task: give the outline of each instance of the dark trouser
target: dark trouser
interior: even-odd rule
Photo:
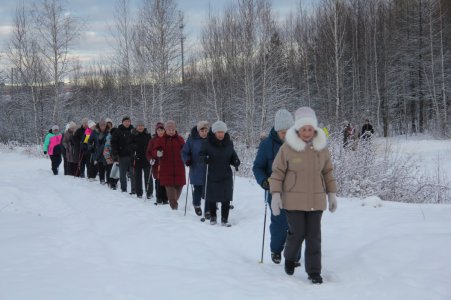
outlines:
[[[97,175],[97,164],[95,164],[93,157],[91,153],[88,153],[87,156],[88,161],[87,166],[88,179],[89,178],[95,178]]]
[[[98,162],[97,165],[98,171],[100,182],[105,182],[106,171],[106,167],[102,162]]]
[[[227,222],[230,208],[230,202],[228,201],[224,201],[226,202],[221,202],[221,222]],[[207,205],[209,206],[210,214],[210,216],[216,218],[217,214],[216,213],[216,203],[214,202],[209,202]]]
[[[135,182],[136,192],[137,196],[142,196],[143,194],[143,186],[142,182],[143,180],[143,172],[144,174],[144,180],[145,190],[147,191],[146,195],[150,196],[153,192],[153,187],[150,171],[150,165],[142,167],[142,166],[138,164],[136,165],[135,166]]]
[[[167,197],[169,201],[169,203],[172,209],[177,209],[178,207],[178,200],[181,194],[183,187],[184,186],[165,186]]]
[[[205,197],[204,190],[204,186],[202,185],[193,185],[192,198],[193,196],[193,206],[196,207],[201,206],[201,199]],[[207,201],[205,201],[204,206],[204,212],[210,211],[209,210],[209,202]]]
[[[50,155],[51,163],[51,168],[53,172],[54,175],[58,175],[58,171],[59,165],[60,165],[62,160],[61,155]]]
[[[192,194],[193,200],[192,202],[195,207],[201,206],[201,200],[204,188],[203,189],[203,185],[193,185],[193,190]]]
[[[281,209],[279,216],[275,216],[271,213],[270,233],[271,237],[270,242],[270,246],[271,252],[278,254],[282,253],[284,248],[287,236],[288,227],[286,215],[285,210]],[[270,209],[272,207],[269,205]]]
[[[290,261],[296,261],[301,246],[305,239],[305,269],[308,274],[315,273],[321,273],[321,223],[322,211],[313,211],[309,212],[303,211],[295,211],[285,210],[289,229],[286,242],[284,253],[285,260]]]
[[[133,173],[134,172],[132,164],[131,157],[127,156],[129,157],[119,157],[120,180],[120,182],[122,191],[127,191],[127,171],[130,175],[131,183],[131,192],[134,193],[135,191],[135,185]]]
[[[156,193],[157,203],[162,203],[166,201],[168,201],[168,199],[165,187],[161,185],[160,184],[159,180],[155,180],[155,191]]]
[[[107,182],[111,188],[115,188],[117,184],[118,179],[116,179],[110,178],[111,171],[113,166],[113,164],[108,164],[106,167],[106,176]]]

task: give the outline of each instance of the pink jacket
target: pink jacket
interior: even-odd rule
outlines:
[[[50,138],[50,141],[48,149],[48,153],[49,155],[53,155],[53,153],[54,147],[60,144],[62,139],[62,137],[61,133]]]

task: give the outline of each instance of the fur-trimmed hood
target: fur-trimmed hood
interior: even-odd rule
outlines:
[[[304,150],[307,144],[299,137],[297,133],[296,126],[292,126],[287,132],[286,135],[285,140],[288,146],[294,150],[300,152]],[[312,142],[313,147],[316,151],[320,151],[324,149],[327,145],[327,139],[326,135],[322,129],[314,126],[316,133]]]

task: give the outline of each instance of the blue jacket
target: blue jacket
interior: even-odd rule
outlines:
[[[258,184],[261,185],[264,180],[270,177],[272,171],[272,167],[273,161],[283,143],[283,142],[279,137],[277,133],[273,127],[270,132],[268,137],[263,140],[259,145],[257,155],[254,162],[253,167],[253,172],[255,177]]]
[[[200,137],[196,127],[191,129],[191,133],[187,140],[182,149],[182,159],[186,166],[187,161],[190,161],[190,184],[195,185],[204,185],[205,179],[206,166],[201,159],[200,153],[202,146],[206,139],[203,139]]]

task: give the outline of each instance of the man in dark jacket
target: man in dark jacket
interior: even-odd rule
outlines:
[[[111,142],[113,156],[119,157],[120,179],[121,188],[122,192],[127,192],[127,171],[129,174],[133,174],[131,151],[129,149],[129,140],[131,135],[131,131],[134,127],[131,125],[131,121],[129,116],[124,116],[122,119],[122,124],[118,126],[117,130],[113,134]],[[131,194],[135,194],[134,176],[130,176],[131,182]]]
[[[280,148],[284,142],[286,132],[294,123],[293,117],[291,113],[285,109],[281,109],[276,112],[274,126],[270,131],[269,136],[260,143],[253,167],[253,172],[257,182],[265,191],[266,200],[271,208],[271,195],[269,192],[269,184],[268,179],[272,172],[272,164]],[[288,230],[288,226],[284,210],[281,210],[280,215],[276,216],[271,213],[270,233],[271,235],[270,247],[271,251],[271,257],[274,263],[279,264],[281,261],[281,254],[284,248]]]
[[[135,187],[136,193],[138,198],[142,198],[143,192],[142,177],[144,171],[144,176],[146,195],[147,199],[151,198],[153,192],[153,188],[152,179],[150,171],[150,164],[146,157],[146,152],[147,146],[151,138],[150,134],[148,133],[143,121],[137,121],[136,128],[132,130],[130,139],[129,144],[129,149],[132,154],[135,179]]]
[[[88,153],[87,152],[87,148],[86,150],[82,150],[83,138],[85,131],[88,127],[88,123],[89,119],[88,118],[84,118],[83,120],[82,118],[82,126],[76,130],[73,136],[74,150],[74,155],[77,160],[78,165],[75,174],[80,177],[83,178],[85,177],[85,169],[87,162],[86,158]]]
[[[362,126],[361,135],[362,140],[370,139],[371,137],[374,133],[373,127],[370,123],[368,119],[366,119],[365,122],[366,123]]]

